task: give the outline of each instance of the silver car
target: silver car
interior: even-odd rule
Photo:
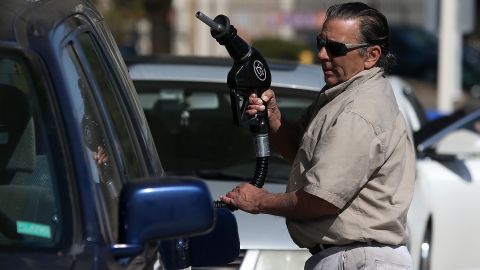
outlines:
[[[250,181],[255,168],[255,156],[252,138],[247,127],[234,127],[230,105],[229,90],[225,80],[232,65],[231,59],[196,57],[159,57],[127,60],[127,64],[144,110],[162,162],[167,174],[196,176],[205,179],[214,199],[224,194],[241,182]],[[311,255],[307,250],[299,248],[291,239],[286,227],[284,218],[268,215],[253,215],[235,210],[239,230],[241,255],[236,264],[239,269],[302,269],[305,262]],[[315,98],[325,84],[320,65],[306,65],[287,62],[279,62],[269,61],[272,77],[272,87],[275,91],[283,117],[294,121]],[[413,133],[426,123],[424,112],[409,86],[399,77],[389,77],[400,107]],[[290,165],[272,148],[267,179],[264,188],[275,193],[285,192]]]

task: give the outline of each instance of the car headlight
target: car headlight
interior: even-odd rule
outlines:
[[[251,269],[260,270],[268,270],[272,269],[285,270],[294,270],[303,269],[306,261],[312,255],[306,250],[248,250],[245,255],[242,265],[241,270]]]

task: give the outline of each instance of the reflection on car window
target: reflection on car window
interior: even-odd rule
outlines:
[[[234,126],[231,109],[229,91],[225,85],[193,83],[183,83],[135,82],[140,101],[144,110],[162,162],[167,173],[196,173],[207,178],[207,172],[211,172],[212,177],[222,175],[222,178],[230,177],[249,177],[253,172],[256,162],[252,138],[248,128]],[[298,90],[298,92],[287,91],[283,89],[276,89],[277,100],[282,109],[282,116],[295,121],[304,109],[312,103],[315,93]],[[285,161],[272,149],[269,167],[269,179],[286,181],[290,168],[289,164]]]
[[[121,112],[120,104],[117,91],[109,72],[104,63],[100,61],[101,57],[96,51],[93,41],[87,33],[78,36],[80,44],[79,44],[85,54],[88,65],[91,70],[99,90],[100,91],[115,128],[122,150],[122,155],[127,161],[138,160],[139,156],[135,153],[134,142],[131,140],[132,136],[128,132],[129,130]],[[127,179],[134,179],[141,176],[138,162],[126,162],[123,164],[126,168],[125,175],[128,175]]]
[[[118,229],[118,200],[123,184],[128,181],[142,177],[141,160],[135,148],[134,136],[130,135],[129,121],[124,116],[121,95],[117,83],[112,76],[108,66],[94,41],[88,31],[76,35],[75,40],[67,45],[64,55],[64,66],[70,67],[72,72],[68,72],[71,95],[73,99],[72,103],[77,107],[79,124],[83,134],[86,157],[90,165],[92,179],[99,185],[104,204],[105,210],[109,217],[109,223],[112,239],[116,241]]]
[[[7,54],[0,53],[0,247],[23,247],[32,248],[52,247],[61,240],[63,229],[64,219],[61,213],[60,200],[56,178],[52,164],[58,154],[52,152],[46,138],[46,124],[42,121],[46,118],[40,116],[39,102],[37,98],[39,91],[33,87],[26,63],[20,58]]]
[[[117,236],[118,206],[118,197],[123,184],[123,180],[118,173],[118,168],[106,130],[101,114],[98,107],[89,81],[83,69],[76,51],[71,43],[64,49],[64,65],[68,71],[66,75],[69,77],[69,91],[72,98],[72,103],[75,107],[76,117],[76,123],[83,137],[83,141],[86,163],[90,164],[89,171],[91,178],[100,188],[105,206],[110,219],[110,226],[113,230],[112,237]],[[106,156],[107,160],[97,160],[98,155]]]

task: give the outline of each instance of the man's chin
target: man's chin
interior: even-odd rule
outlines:
[[[335,85],[339,83],[337,79],[332,77],[325,77],[325,81],[326,85],[330,87]]]

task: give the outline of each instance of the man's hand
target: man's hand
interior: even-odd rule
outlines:
[[[340,209],[326,201],[313,195],[309,194],[302,190],[298,190],[286,193],[274,194],[270,193],[264,189],[260,189],[250,184],[245,183],[239,185],[225,195],[220,197],[220,200],[246,212],[253,214],[257,214],[261,213],[297,219],[310,219],[317,218],[328,215],[333,215],[338,213]]]
[[[286,119],[282,119],[282,116],[276,100],[275,94],[272,89],[269,89],[264,92],[260,98],[254,93],[249,96],[249,104],[245,113],[248,116],[253,116],[260,111],[264,111],[266,107],[268,111],[269,127],[269,137],[272,144],[285,160],[292,164],[298,149],[299,129],[298,125],[289,123]]]
[[[99,146],[98,145],[97,151],[93,153],[93,158],[96,162],[98,166],[104,166],[106,165],[108,161],[108,157],[105,151],[104,151],[103,147]]]
[[[266,105],[268,110],[268,114],[270,125],[274,121],[280,120],[281,118],[280,110],[278,108],[276,100],[275,95],[272,89],[268,89],[263,93],[261,97],[257,97],[256,93],[252,93],[249,97],[249,106],[247,107],[246,114],[249,116],[253,116],[259,111],[264,111],[265,107],[264,102]]]
[[[225,195],[220,197],[220,200],[237,208],[244,211],[252,214],[256,214],[260,213],[260,203],[263,197],[265,197],[268,193],[266,190],[258,188],[252,185],[247,183],[243,183],[236,187]]]

